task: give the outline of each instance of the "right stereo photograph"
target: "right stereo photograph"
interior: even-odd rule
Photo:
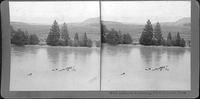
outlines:
[[[102,45],[101,68],[101,91],[131,91],[162,90],[191,90],[191,32],[191,1],[101,1],[101,17]]]

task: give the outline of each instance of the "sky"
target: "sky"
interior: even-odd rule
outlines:
[[[23,22],[27,23],[44,24],[52,24],[54,20],[57,20],[59,24],[60,23],[66,22],[67,23],[72,23],[81,22],[89,18],[99,17],[99,1],[75,1],[32,1],[10,1],[9,3],[10,17],[10,21]]]
[[[52,24],[54,20],[57,20],[59,24],[60,23],[66,22],[67,23],[81,22],[89,18],[99,17],[100,16],[99,7],[99,1],[11,1],[9,2],[10,12],[10,20],[12,21],[29,23],[46,24]],[[181,18],[186,17],[190,17],[191,15],[191,5],[190,1],[102,1],[101,4],[101,14],[102,20],[109,21],[114,21],[126,23],[131,23],[144,24],[149,18],[153,23],[160,22],[172,22],[176,21]]]
[[[107,21],[114,21],[128,23],[133,23],[142,24],[146,23],[147,20],[150,19],[152,23],[161,22],[173,22],[184,17],[190,17],[191,15],[191,2],[189,1],[120,1],[105,1],[101,3],[102,7],[101,13],[102,20]]]

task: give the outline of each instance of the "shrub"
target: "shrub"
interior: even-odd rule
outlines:
[[[87,40],[87,45],[85,46],[89,47],[92,47],[92,40],[88,39],[90,40]]]
[[[15,34],[14,33],[12,40],[11,38],[11,43],[19,46],[24,46],[27,42],[27,38],[24,32],[19,29],[18,29]]]
[[[123,34],[123,44],[131,44],[133,41],[130,35],[127,33],[128,34]]]
[[[39,39],[36,34],[33,34],[29,36],[29,44],[31,45],[35,45],[39,43]]]
[[[120,39],[118,35],[117,30],[116,32],[113,28],[106,36],[106,42],[109,44],[113,45],[117,45],[119,43],[119,39]]]

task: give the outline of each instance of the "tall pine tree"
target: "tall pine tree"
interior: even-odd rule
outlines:
[[[83,38],[83,46],[87,46],[87,44],[88,40],[87,35],[85,31]]]
[[[64,23],[61,29],[61,38],[65,43],[65,45],[69,46],[67,45],[71,45],[69,44],[70,40],[69,34],[68,30],[67,25],[68,24]]]
[[[46,41],[47,45],[49,45],[54,46],[58,44],[60,37],[60,31],[59,26],[56,20],[55,20],[52,26],[51,27],[49,34]]]
[[[160,22],[157,22],[155,28],[154,29],[154,33],[155,41],[156,45],[161,45],[162,40],[163,38],[162,39],[161,27],[159,23]]]
[[[145,27],[140,37],[139,42],[140,44],[145,45],[152,45],[153,41],[152,42],[153,34],[153,30],[152,25],[150,21],[151,20],[148,20],[146,25],[145,26]]]
[[[171,32],[169,32],[167,38],[167,46],[172,46],[172,39]]]
[[[181,38],[179,32],[178,32],[176,36],[175,45],[176,46],[180,46]]]
[[[79,40],[78,33],[75,33],[74,41],[73,46],[77,47],[78,45],[79,47]]]

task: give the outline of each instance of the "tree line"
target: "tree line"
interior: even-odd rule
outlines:
[[[73,39],[70,38],[67,26],[67,25],[65,22],[62,26],[60,30],[59,27],[59,26],[56,20],[55,20],[52,26],[51,25],[50,31],[47,37],[46,43],[48,44],[46,45],[55,46],[67,46],[82,47],[92,47],[92,40],[87,37],[87,34],[86,31],[82,37],[81,39],[78,34],[79,33],[75,33],[75,35]],[[100,41],[96,41],[96,46],[99,47],[100,47]]]
[[[183,37],[182,39],[179,32],[177,32],[177,34],[173,36],[172,37],[171,32],[169,32],[167,38],[163,38],[162,33],[161,27],[159,22],[157,22],[154,28],[154,30],[152,25],[150,21],[151,20],[148,20],[143,30],[139,39],[139,43],[142,45],[152,45],[161,46],[159,45],[168,46],[177,46],[184,47],[186,46],[186,42]],[[125,34],[122,34],[120,30],[118,31],[112,28],[110,31],[104,24],[101,24],[101,29],[102,33],[101,37],[102,39],[102,43],[107,43],[112,45],[123,44],[131,44],[133,41],[129,33]],[[190,44],[190,40],[188,43]]]
[[[157,22],[154,28],[153,30],[153,28],[150,20],[148,20],[144,28],[144,29],[141,34],[139,41],[140,44],[145,45],[156,45],[160,46],[158,45],[169,46],[178,46],[185,47],[186,44],[184,43],[186,43],[184,39],[182,38],[181,37],[179,32],[175,35],[172,37],[171,33],[169,31],[167,38],[167,40],[163,38],[160,24],[158,23],[160,22]]]
[[[92,47],[92,40],[87,37],[87,33],[85,32],[83,36],[80,38],[77,32],[72,40],[71,38],[70,38],[67,26],[66,22],[65,24],[64,22],[60,30],[58,23],[57,24],[56,19],[53,24],[50,29],[50,31],[48,35],[46,40],[46,44],[52,46],[65,46],[84,47]],[[172,36],[170,32],[169,31],[167,38],[163,38],[160,24],[157,22],[153,30],[153,27],[150,21],[151,20],[148,20],[143,30],[139,39],[139,43],[142,45],[155,45],[160,46],[158,45],[169,46],[178,46],[185,47],[186,45],[185,39],[181,38],[179,31],[176,35]],[[100,40],[95,42],[96,46],[99,47],[101,46],[101,42],[102,40],[102,43],[107,43],[111,45],[124,44],[130,44],[133,42],[132,38],[129,33],[125,34],[122,34],[120,30],[118,31],[112,28],[111,30],[107,29],[107,27],[103,24],[101,24],[101,30],[102,34],[101,36],[101,40],[100,42]],[[35,34],[31,34],[29,35],[27,31],[23,31],[20,29],[17,30],[17,31],[13,29],[12,25],[11,28],[11,43],[17,45],[21,46],[26,45],[35,45],[40,43],[38,36]]]
[[[11,32],[11,44],[14,44],[19,46],[28,45],[35,45],[39,43],[39,39],[36,34],[31,34],[29,35],[27,31],[23,31],[20,29],[16,30],[18,31],[14,30],[15,29],[11,26],[10,25],[11,29],[10,28]]]
[[[56,20],[55,20],[53,24],[50,29],[50,31],[48,35],[46,40],[46,44],[50,46],[66,46],[83,47],[92,47],[92,40],[87,37],[87,33],[85,32],[83,36],[80,38],[78,34],[79,33],[75,33],[74,39],[72,39],[70,38],[67,26],[67,25],[65,22],[62,26],[60,31],[60,29],[58,24]],[[19,29],[16,31],[11,25],[11,44],[14,44],[19,46],[28,45],[34,45],[39,44],[40,41],[37,35],[35,34],[30,34],[26,31],[21,31],[23,30]],[[98,47],[102,46],[101,45],[100,39],[99,41],[95,41],[96,46]]]
[[[132,38],[129,33],[125,34],[122,34],[120,30],[118,31],[116,31],[116,30],[112,28],[111,30],[107,29],[105,25],[103,24],[101,24],[101,29],[102,33],[101,37],[102,39],[102,43],[107,43],[111,45],[124,44],[131,44],[133,42]]]

